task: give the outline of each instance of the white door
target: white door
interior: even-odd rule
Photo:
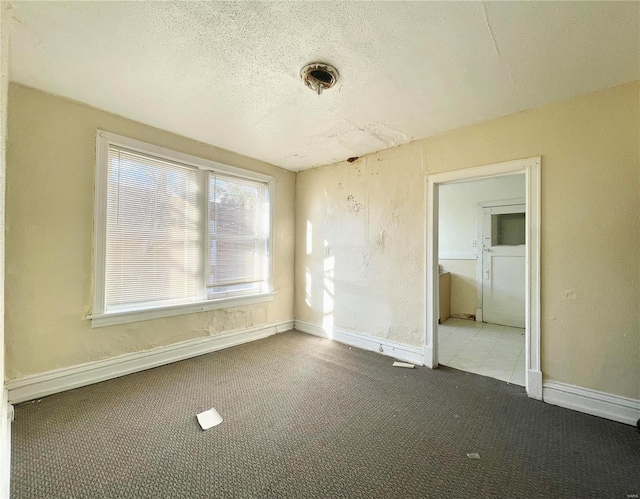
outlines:
[[[526,272],[525,257],[525,205],[511,205],[483,208],[482,233],[482,322],[525,328],[525,276]]]

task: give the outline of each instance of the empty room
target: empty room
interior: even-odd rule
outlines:
[[[0,257],[1,305],[0,498],[409,497],[639,497],[640,482],[640,2],[215,2],[2,1],[0,12]]]

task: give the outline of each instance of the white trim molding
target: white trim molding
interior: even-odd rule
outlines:
[[[209,300],[192,303],[146,309],[115,312],[91,315],[91,314],[86,315],[85,318],[91,320],[91,327],[93,328],[153,319],[220,309],[266,302],[274,300],[276,292],[268,292],[220,299],[216,300]]]
[[[540,225],[541,221],[540,182],[541,157],[532,157],[523,159],[430,175],[426,176],[425,201],[427,214],[425,232],[426,236],[425,309],[425,332],[424,365],[435,368],[438,364],[437,331],[438,312],[438,193],[440,185],[463,181],[518,174],[524,174],[526,181],[526,231],[527,245],[525,259],[526,263],[525,346],[526,355],[525,364],[526,389],[529,396],[540,400],[542,396],[542,376],[540,358]],[[477,317],[481,315],[477,310]]]
[[[295,320],[295,329],[305,333],[336,341],[345,344],[391,357],[418,365],[423,365],[423,348],[404,344],[385,339],[343,329],[333,327],[329,332],[321,325],[305,321]]]
[[[470,260],[477,261],[478,257],[477,253],[469,252],[453,252],[449,253],[445,252],[439,254],[439,260]]]
[[[543,376],[541,370],[528,370],[527,373],[528,385],[527,389],[529,396],[535,399],[539,400],[543,400]]]
[[[543,401],[550,404],[623,423],[635,426],[640,417],[640,400],[623,397],[564,383],[552,381],[545,381],[543,385]]]
[[[96,383],[167,364],[253,341],[293,329],[294,321],[290,320],[267,324],[214,336],[191,340],[140,352],[133,353],[65,368],[58,369],[9,381],[7,385],[9,402],[18,403],[39,398],[56,393]]]

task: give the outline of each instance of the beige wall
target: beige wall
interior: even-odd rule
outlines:
[[[10,465],[11,449],[10,420],[8,416],[8,392],[5,387],[5,360],[4,345],[5,341],[4,326],[4,318],[5,306],[4,302],[5,248],[5,204],[6,142],[8,99],[9,69],[9,35],[11,12],[11,6],[6,2],[1,2],[0,7],[0,349],[0,485],[0,497],[10,497]]]
[[[291,319],[293,315],[293,247],[295,174],[261,162],[156,129],[83,105],[11,83],[9,91],[7,162],[6,235],[6,375],[9,380],[36,373],[239,329]],[[274,176],[276,180],[276,197],[274,238],[276,298],[273,302],[93,329],[84,317],[91,305],[93,203],[95,160],[95,133],[98,128],[193,155]]]
[[[5,191],[6,169],[6,147],[8,100],[9,70],[9,34],[11,13],[9,4],[3,2],[0,6],[0,345],[4,345],[4,312],[5,308],[4,297],[5,251]],[[0,353],[0,389],[4,390],[5,358],[4,348]],[[4,415],[2,409],[0,409],[0,415]],[[0,431],[6,426],[2,424]]]
[[[425,232],[424,175],[542,155],[542,232],[541,236],[542,322],[542,368],[545,378],[633,398],[640,398],[640,236],[639,83],[633,83],[443,134],[367,156],[352,163],[341,163],[298,173],[297,182],[296,221],[296,286],[301,291],[310,283],[311,296],[301,292],[296,294],[296,318],[321,324],[330,316],[337,327],[374,335],[413,345],[423,345]],[[307,220],[313,228],[313,251],[307,255],[306,237]]]

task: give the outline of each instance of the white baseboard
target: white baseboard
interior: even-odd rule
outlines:
[[[631,425],[635,425],[640,416],[640,400],[632,399],[554,381],[546,381],[543,385],[543,400],[547,403]]]
[[[149,350],[24,377],[7,383],[0,411],[0,474],[5,474],[10,468],[6,464],[10,458],[11,405],[148,369],[253,341],[295,328],[299,331],[329,339],[419,365],[424,365],[425,349],[334,327],[331,337],[320,325],[308,322],[288,320],[211,337],[201,338]],[[529,396],[554,405],[628,424],[635,425],[640,416],[640,400],[631,399],[554,381],[542,382],[542,372],[529,370],[530,383]],[[0,483],[8,485],[8,480],[1,479]],[[4,490],[0,490],[0,497],[4,497]]]
[[[295,320],[295,329],[302,332],[330,339],[366,350],[372,351],[404,361],[419,365],[424,365],[424,349],[419,347],[398,343],[390,340],[375,337],[338,328],[333,328],[330,336],[320,325],[304,321]]]
[[[10,472],[11,468],[10,464],[11,456],[11,424],[13,417],[13,408],[8,402],[8,392],[6,388],[2,387],[2,405],[0,408],[0,497],[5,498],[10,498]]]
[[[526,387],[528,396],[535,399],[539,400],[543,400],[543,376],[541,371],[535,370],[528,370],[528,386]]]
[[[167,364],[238,345],[267,337],[271,335],[293,329],[294,321],[288,320],[231,332],[220,335],[196,339],[148,350],[65,368],[58,369],[35,375],[31,375],[7,382],[9,402],[14,404],[42,397],[67,390],[80,387]]]
[[[276,328],[276,333],[281,333],[289,331],[294,329],[295,321],[292,319],[288,320],[279,322],[272,325]]]

